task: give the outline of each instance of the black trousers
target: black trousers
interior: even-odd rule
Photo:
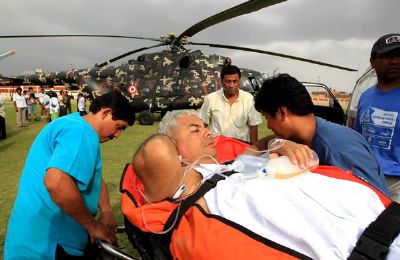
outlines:
[[[60,106],[59,114],[60,118],[61,116],[65,116],[67,113],[67,111],[66,106]]]
[[[0,118],[0,139],[6,139],[6,132],[5,117],[4,119],[1,115]]]

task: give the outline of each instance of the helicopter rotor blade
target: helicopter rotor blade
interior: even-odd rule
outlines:
[[[139,39],[146,40],[155,41],[159,42],[161,40],[156,38],[140,37],[133,36],[117,35],[113,35],[93,34],[42,34],[40,35],[0,35],[0,39],[15,38],[50,38],[77,37],[92,37],[113,38],[118,38],[135,39]]]
[[[209,27],[222,22],[241,15],[246,14],[257,11],[263,8],[276,4],[286,1],[287,0],[251,0],[233,7],[210,17],[204,20],[199,22],[187,29],[177,37],[175,43],[179,43],[183,37],[191,37],[197,33]]]
[[[121,59],[138,52],[142,52],[141,51],[153,48],[158,47],[165,45],[166,44],[162,43],[156,45],[145,47],[144,47],[128,52],[120,55],[104,62],[96,66],[100,68],[105,66],[111,63]]]
[[[296,60],[305,62],[334,68],[347,71],[357,71],[357,70],[350,68],[345,67],[327,63],[319,61],[308,59],[290,55],[274,52],[257,49],[245,47],[218,44],[204,43],[200,43],[190,42],[187,44],[198,45],[207,46],[217,48],[222,48],[238,50],[251,52],[264,54],[281,57]]]

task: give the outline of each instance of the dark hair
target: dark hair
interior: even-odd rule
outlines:
[[[314,107],[312,100],[306,88],[296,79],[287,74],[278,74],[278,75],[265,80],[260,91],[255,98],[255,109],[260,112],[265,112],[274,117],[280,107],[285,107],[294,114],[301,116],[313,113]]]
[[[90,103],[89,111],[95,114],[103,108],[111,108],[112,112],[112,116],[113,120],[122,120],[128,122],[128,125],[133,126],[135,119],[135,111],[130,103],[127,98],[122,95],[119,90],[112,90],[112,91],[97,97]]]
[[[17,87],[16,89],[16,93],[18,90],[22,91],[22,88],[21,87]]]
[[[229,65],[224,66],[221,71],[221,76],[220,74],[221,79],[224,79],[225,74],[226,75],[230,75],[239,74],[239,78],[241,77],[241,73],[239,68],[236,66],[228,64]]]

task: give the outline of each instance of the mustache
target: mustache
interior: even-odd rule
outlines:
[[[386,71],[387,70],[397,69],[396,70],[400,69],[400,64],[396,64],[394,65],[390,65],[386,67]]]

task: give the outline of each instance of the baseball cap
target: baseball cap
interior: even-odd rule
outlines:
[[[371,56],[373,56],[373,54],[378,54],[378,55],[386,53],[395,49],[400,48],[400,34],[398,33],[393,33],[391,34],[387,34],[379,38],[374,44],[371,51]]]

